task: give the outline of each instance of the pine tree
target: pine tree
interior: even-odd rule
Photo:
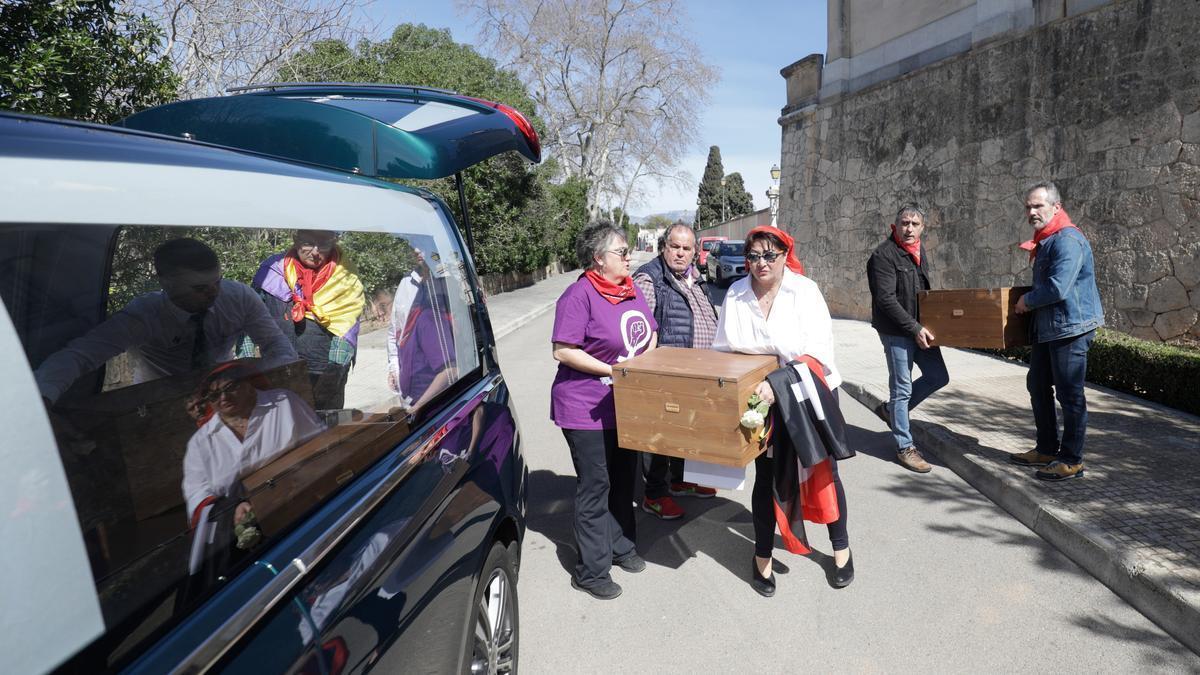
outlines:
[[[710,147],[706,166],[698,189],[698,203],[694,223],[695,229],[702,229],[722,221],[722,189],[721,180],[724,175],[723,166],[719,147],[714,145]]]
[[[753,196],[745,188],[743,177],[738,171],[726,176],[725,197],[727,216],[730,219],[743,215],[749,214],[754,211],[754,205]]]

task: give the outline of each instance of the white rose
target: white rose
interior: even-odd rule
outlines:
[[[763,426],[765,422],[764,416],[760,413],[754,410],[747,410],[742,416],[740,422],[742,426],[751,429],[756,429]]]

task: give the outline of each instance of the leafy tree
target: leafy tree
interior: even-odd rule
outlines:
[[[699,185],[698,196],[698,204],[693,226],[698,230],[722,221],[722,191],[721,178],[725,176],[719,147],[714,145],[710,147],[705,169]]]
[[[574,247],[576,239],[588,221],[587,201],[589,189],[585,180],[578,178],[569,178],[561,184],[549,186],[547,190],[549,206],[552,210],[552,214],[547,220],[556,233],[553,250],[556,257],[571,269],[577,264]]]
[[[726,176],[726,182],[724,189],[727,217],[730,219],[754,212],[753,196],[745,188],[743,177],[738,171]]]
[[[448,30],[403,23],[383,42],[363,40],[352,47],[339,40],[321,41],[289,62],[281,76],[287,79],[405,84],[450,89],[467,95],[506,103],[523,112],[537,130],[545,130],[524,87],[514,74],[499,69],[494,62],[467,45],[456,43]],[[564,246],[562,223],[575,217],[563,211],[580,182],[557,188],[548,182],[555,166],[549,163],[530,169],[522,158],[510,152],[465,170],[464,179],[470,219],[476,242],[475,261],[481,273],[528,271],[547,265],[556,254],[569,261],[573,240]],[[407,181],[432,190],[447,202],[459,223],[463,222],[453,178],[433,181]]]
[[[161,49],[161,32],[149,18],[118,11],[111,0],[19,0],[0,3],[0,107],[31,113],[105,123],[111,123],[141,109],[174,99],[178,81],[167,59],[157,57]]]

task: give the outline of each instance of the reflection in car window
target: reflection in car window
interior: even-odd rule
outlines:
[[[45,402],[75,505],[109,635],[94,646],[103,662],[118,663],[145,637],[176,620],[242,570],[305,515],[405,440],[412,419],[436,407],[439,394],[479,365],[466,265],[444,219],[392,233],[331,230],[12,225],[0,233],[0,296],[14,322]]]
[[[360,279],[353,271],[353,263],[339,244],[339,234],[330,231],[300,230],[293,235],[290,247],[263,260],[251,284],[260,294],[269,311],[307,366],[315,404],[320,409],[338,409],[343,407],[346,382],[354,358],[365,305],[364,287]],[[238,352],[244,356],[253,355],[254,342],[248,336]]]

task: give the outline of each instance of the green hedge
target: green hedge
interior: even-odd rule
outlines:
[[[1200,350],[1138,339],[1115,331],[1100,329],[1089,353],[1087,379],[1091,383],[1108,387],[1193,414],[1200,415]],[[1027,346],[1003,350],[980,350],[1028,363],[1030,350]]]

